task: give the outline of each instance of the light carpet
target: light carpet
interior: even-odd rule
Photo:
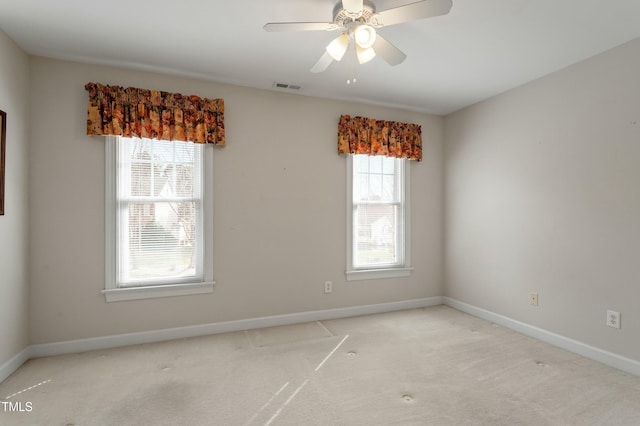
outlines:
[[[426,425],[640,425],[640,378],[535,340],[445,306],[269,328],[30,360],[0,385],[0,403],[24,410],[8,412],[0,406],[0,425]]]

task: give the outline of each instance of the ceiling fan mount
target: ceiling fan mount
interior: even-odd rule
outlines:
[[[378,55],[391,65],[398,65],[406,59],[406,55],[402,51],[378,34],[376,29],[411,21],[439,16],[449,13],[452,6],[452,0],[423,0],[383,11],[377,12],[375,4],[369,0],[339,0],[333,8],[333,22],[280,22],[268,23],[264,25],[264,30],[269,32],[292,31],[341,31],[340,35],[327,45],[324,53],[311,69],[312,72],[323,72],[334,60],[340,62],[352,40],[357,59],[360,64],[366,63]]]

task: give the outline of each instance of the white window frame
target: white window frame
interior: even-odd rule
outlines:
[[[203,246],[203,279],[199,282],[164,283],[155,285],[125,286],[118,286],[117,272],[118,262],[117,192],[120,138],[113,136],[107,136],[105,143],[105,240],[106,247],[105,270],[105,288],[102,292],[108,302],[200,294],[212,293],[215,282],[213,278],[213,162],[213,151],[210,146],[204,145],[201,168],[203,172],[202,193],[202,207],[204,239]]]
[[[410,196],[410,177],[409,162],[406,158],[399,161],[401,169],[399,172],[402,180],[401,196],[402,200],[404,216],[403,217],[403,243],[401,248],[403,261],[399,265],[390,267],[375,267],[359,268],[354,265],[354,253],[355,249],[354,245],[355,213],[356,210],[353,201],[354,171],[354,155],[347,155],[347,216],[347,264],[346,277],[348,281],[358,280],[408,277],[413,269],[411,266],[411,249]]]

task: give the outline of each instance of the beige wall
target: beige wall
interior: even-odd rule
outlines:
[[[640,153],[640,39],[446,117],[445,124],[445,200],[446,228],[445,247],[447,295],[462,301],[636,360],[640,359]],[[622,312],[622,330],[615,330],[604,325],[607,308]],[[528,292],[539,292],[539,308],[528,305]]]
[[[7,113],[5,209],[5,215],[0,217],[0,366],[24,349],[28,342],[28,276],[27,255],[28,227],[27,223],[28,211],[27,183],[28,179],[27,159],[28,145],[28,122],[29,58],[0,30],[0,110]]]
[[[34,116],[29,162],[31,173],[30,340],[34,344],[274,315],[406,300],[443,294],[442,252],[442,174],[443,118],[378,107],[237,87],[157,74],[37,58],[32,58],[31,103]],[[89,81],[225,98],[227,147],[215,150],[214,266],[217,285],[213,294],[126,302],[106,303],[100,291],[104,286],[104,138],[85,136],[87,94],[83,85]],[[422,124],[424,137],[424,162],[411,164],[414,274],[408,279],[345,282],[346,250],[345,158],[336,155],[336,127],[340,114],[362,115]],[[333,294],[323,294],[323,281],[333,280]]]

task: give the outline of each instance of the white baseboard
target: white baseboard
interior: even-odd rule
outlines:
[[[29,347],[29,358],[34,358],[126,346],[131,345],[156,342],[223,333],[270,327],[364,315],[434,306],[443,304],[443,297],[433,297],[411,300],[317,311],[313,311],[240,320],[206,324],[175,328],[107,336],[92,338],[34,345]]]
[[[30,358],[29,353],[29,346],[1,365],[0,366],[0,383],[8,377],[24,363]]]
[[[434,297],[378,304],[272,316],[175,328],[50,343],[31,345],[0,366],[0,383],[29,359],[50,356],[104,349],[140,344],[254,329],[333,319],[435,306],[444,304],[458,310],[500,325],[523,334],[594,360],[634,375],[640,376],[640,362],[614,354],[501,315],[446,297]]]
[[[492,322],[528,336],[572,352],[636,376],[640,376],[640,362],[635,360],[618,355],[548,331],[468,304],[456,300],[448,297],[443,297],[443,303],[448,306],[469,314]]]

